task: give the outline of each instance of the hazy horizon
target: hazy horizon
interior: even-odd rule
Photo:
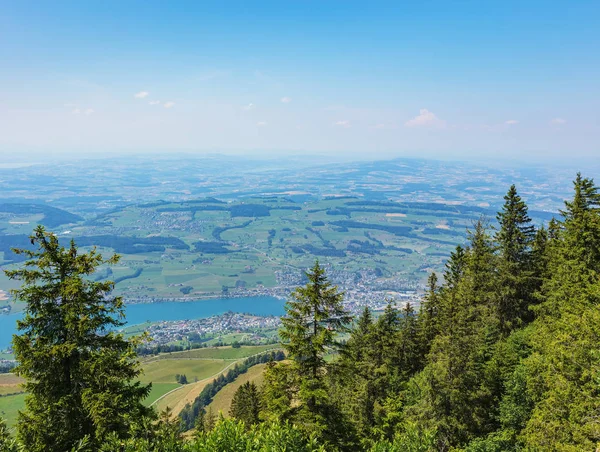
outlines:
[[[188,152],[277,155],[328,155],[343,159],[414,157],[444,159],[588,162],[598,154],[600,139],[599,87],[600,5],[596,2],[512,2],[451,5],[445,2],[418,4],[331,2],[325,4],[264,2],[259,4],[187,2],[168,8],[158,2],[105,2],[96,5],[67,2],[43,2],[6,4],[1,17],[0,128],[0,159],[69,156],[81,157],[125,153]]]

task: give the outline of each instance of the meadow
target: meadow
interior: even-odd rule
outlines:
[[[230,417],[229,411],[233,397],[238,388],[247,382],[254,382],[259,387],[261,386],[264,380],[264,371],[266,367],[266,364],[259,364],[252,367],[245,373],[237,377],[233,382],[228,384],[216,394],[213,400],[206,409],[209,410],[216,414],[221,414],[226,418]]]

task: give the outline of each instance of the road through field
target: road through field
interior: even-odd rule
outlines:
[[[232,362],[220,371],[213,375],[197,382],[181,386],[166,393],[153,402],[150,406],[157,406],[160,401],[176,393],[178,397],[173,399],[173,406],[169,406],[172,410],[172,416],[177,416],[188,403],[192,403],[201,392],[206,385],[233,366],[251,357],[256,356],[276,350],[278,348],[273,348],[236,360]]]

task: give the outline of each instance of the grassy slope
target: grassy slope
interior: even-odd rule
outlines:
[[[159,398],[163,395],[176,388],[180,387],[180,385],[176,383],[152,383],[151,391],[148,397],[144,401],[145,406],[149,406],[153,403]]]
[[[204,359],[200,360],[190,359],[163,359],[144,364],[144,373],[140,379],[143,381],[158,383],[176,383],[175,374],[182,374],[186,375],[189,382],[197,380],[201,380],[217,373],[229,364],[229,361],[221,359]]]
[[[239,387],[249,381],[254,381],[259,387],[263,381],[263,373],[266,367],[266,364],[259,364],[250,368],[246,373],[241,375],[232,382],[219,391],[207,409],[212,408],[213,412],[216,413],[222,412],[224,417],[229,417],[229,411],[232,398]]]
[[[23,379],[12,374],[0,374],[0,402],[0,416],[6,420],[9,426],[13,426],[16,420],[18,411],[24,409],[24,402],[25,394],[22,393],[23,390],[20,384],[24,382]]]
[[[17,418],[18,411],[23,409],[25,405],[24,398],[25,400],[25,394],[18,394],[14,395],[7,396],[3,397],[0,397],[0,417],[6,420],[7,424],[10,426],[14,426]]]

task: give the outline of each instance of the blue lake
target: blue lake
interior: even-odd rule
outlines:
[[[126,320],[128,325],[142,324],[148,321],[152,322],[166,320],[180,320],[204,318],[225,313],[229,311],[259,315],[272,315],[281,316],[284,312],[284,301],[273,297],[252,297],[248,298],[237,298],[215,299],[185,302],[166,302],[142,304],[134,304],[126,305]],[[0,315],[0,349],[5,349],[9,346],[12,339],[12,335],[16,333],[16,321],[22,317],[22,313],[7,315]]]

